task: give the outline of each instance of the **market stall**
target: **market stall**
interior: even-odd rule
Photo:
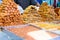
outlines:
[[[31,5],[26,8],[24,11],[24,12],[22,12],[23,14],[21,15],[21,13],[20,10],[17,7],[19,6],[13,0],[3,0],[1,5],[0,5],[0,26],[1,28],[0,28],[2,33],[5,33],[8,34],[8,36],[12,37],[10,35],[15,35],[13,37],[15,37],[16,36],[17,39],[16,40],[19,39],[19,37],[22,38],[21,40],[51,40],[60,36],[60,8],[54,8],[53,6],[50,6],[45,2],[40,5],[40,7],[35,6]],[[2,29],[7,31],[2,31]],[[12,34],[9,34],[9,33],[12,33]],[[8,31],[8,32],[5,32]],[[10,5],[10,6],[9,6]],[[17,38],[18,37],[18,38]]]

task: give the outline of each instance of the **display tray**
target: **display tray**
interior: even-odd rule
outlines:
[[[21,37],[25,39],[23,40],[34,40],[34,38],[32,38],[32,37],[28,35],[28,33],[33,31],[37,31],[41,30],[41,29],[34,26],[25,26],[27,27],[17,28],[9,28],[8,30],[13,33],[16,34],[16,35]],[[58,35],[52,33],[46,32],[53,38],[54,38],[58,36]],[[17,26],[16,25],[16,27],[17,27]]]
[[[38,28],[42,30],[46,30],[45,31],[49,32],[60,35],[60,30],[57,29],[58,26],[60,29],[60,24],[52,24],[54,23],[50,24],[49,24],[45,22],[46,23],[42,22],[44,23],[41,22],[40,24],[38,23],[28,23],[32,26],[36,26],[34,27]],[[45,24],[46,24],[46,25],[45,26]],[[46,28],[45,29],[45,27],[46,27]]]
[[[42,29],[35,26],[33,26],[29,24],[25,24],[23,25],[18,25],[12,26],[2,27],[6,30],[8,30],[8,32],[14,33],[12,34],[14,35],[15,34],[16,35],[21,38],[21,37],[25,40],[33,40],[35,39],[30,36],[26,34],[33,31],[43,30]],[[52,38],[59,36],[58,35],[51,33],[47,32]],[[5,32],[6,32],[5,30],[4,33]],[[10,35],[12,35],[11,33]],[[8,35],[9,35],[9,34],[8,33]]]

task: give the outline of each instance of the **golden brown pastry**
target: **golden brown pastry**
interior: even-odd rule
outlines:
[[[26,23],[30,23],[39,22],[40,20],[40,16],[37,12],[37,10],[35,6],[32,5],[28,7],[25,9],[23,16],[22,14],[23,18],[23,21]]]
[[[49,5],[45,2],[44,4],[43,2],[38,11],[38,14],[40,14],[42,19],[40,20],[47,21],[54,21],[56,16],[58,15],[54,12],[54,8],[51,6],[47,6]]]
[[[0,26],[9,26],[14,25],[23,24],[23,23],[19,10],[17,8],[17,4],[13,2],[15,1],[13,0],[2,0],[2,4],[0,6]]]

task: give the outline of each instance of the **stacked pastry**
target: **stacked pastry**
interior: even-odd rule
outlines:
[[[38,12],[35,6],[32,5],[26,8],[23,15],[22,14],[24,23],[33,23],[41,21],[40,20],[40,15],[36,12]]]
[[[14,2],[14,0],[3,0],[1,5],[0,6],[0,26],[8,26],[21,24],[23,23],[22,20],[19,10],[18,11],[17,6]]]
[[[44,21],[48,21],[49,22],[54,21],[57,15],[54,11],[54,8],[51,6],[47,6],[49,5],[45,2],[43,3],[42,4],[39,9],[38,12],[38,14],[40,14],[42,19],[40,20]]]

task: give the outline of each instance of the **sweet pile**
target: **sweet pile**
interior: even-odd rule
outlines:
[[[15,4],[13,0],[3,0],[2,4],[0,6],[0,26],[8,26],[21,24],[23,23],[22,20],[22,18],[21,18],[19,10],[17,9],[17,5]]]
[[[22,14],[23,18],[24,23],[30,23],[39,22],[40,20],[40,16],[37,12],[37,11],[36,7],[31,5],[30,7],[29,5],[29,7],[25,9],[23,16]]]
[[[46,21],[51,22],[55,20],[57,15],[54,11],[54,8],[50,6],[47,6],[49,5],[45,2],[43,3],[42,4],[39,9],[38,11],[35,6],[29,6],[29,7],[25,9],[23,16],[23,21],[26,23],[30,23],[41,22],[45,22]]]
[[[48,21],[49,22],[54,21],[57,15],[54,11],[54,8],[51,6],[47,6],[49,5],[45,2],[43,3],[42,4],[39,9],[38,12],[38,14],[40,14],[42,19],[40,20],[44,21]]]

